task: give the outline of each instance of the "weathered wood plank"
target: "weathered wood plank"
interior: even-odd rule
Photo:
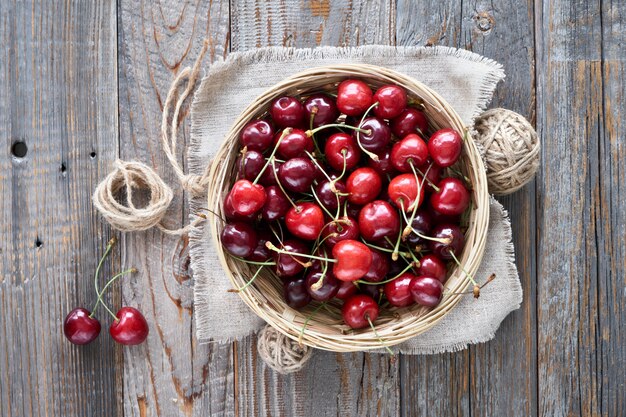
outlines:
[[[233,410],[233,368],[231,346],[197,345],[194,337],[193,308],[193,283],[187,267],[188,263],[187,240],[167,237],[155,230],[125,235],[124,265],[135,265],[141,271],[136,278],[125,283],[123,289],[123,303],[140,307],[149,321],[151,333],[145,345],[124,349],[124,414],[128,416],[159,415],[222,415]],[[167,183],[180,190],[175,177],[161,149],[159,132],[162,106],[173,76],[183,67],[193,64],[206,36],[211,46],[206,62],[227,53],[229,38],[229,1],[206,1],[194,2],[125,0],[118,2],[119,28],[120,134],[122,159],[136,159],[152,165]],[[186,197],[178,192],[167,216],[170,226],[181,225],[187,220]],[[181,150],[189,135],[187,123],[183,123]]]
[[[117,373],[115,347],[107,333],[108,318],[99,313],[104,332],[94,343],[85,347],[72,346],[63,336],[62,323],[65,316],[73,307],[82,306],[91,309],[95,300],[92,278],[98,259],[110,235],[109,229],[101,223],[92,208],[90,194],[117,154],[116,9],[112,2],[8,1],[0,2],[0,137],[4,150],[0,156],[0,392],[0,416],[41,415],[88,416],[104,415],[111,416],[122,415],[116,405],[121,373]],[[23,159],[11,156],[11,147],[17,141],[23,141],[28,149]],[[103,272],[108,275],[111,269],[107,266]]]

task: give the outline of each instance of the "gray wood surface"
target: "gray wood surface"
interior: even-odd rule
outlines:
[[[626,41],[626,5],[616,1],[456,0],[413,2],[408,0],[266,1],[240,0],[69,2],[7,0],[0,3],[0,137],[5,149],[0,155],[0,415],[126,416],[280,416],[551,415],[621,415],[626,405],[626,290],[624,130],[622,120],[626,90],[622,47]],[[149,162],[170,185],[176,180],[159,146],[160,113],[171,79],[183,67],[192,64],[205,37],[211,40],[207,63],[228,53],[271,45],[295,46],[384,44],[399,45],[447,45],[469,49],[502,62],[508,77],[498,89],[493,104],[523,113],[535,124],[543,142],[542,165],[537,180],[515,195],[501,199],[511,214],[519,270],[525,297],[522,308],[506,318],[493,341],[455,353],[426,356],[404,356],[394,365],[383,355],[317,353],[305,371],[285,377],[270,371],[256,355],[255,337],[225,345],[197,345],[194,336],[192,281],[186,240],[167,237],[156,231],[124,235],[104,273],[125,266],[135,266],[141,271],[107,297],[112,306],[136,305],[147,315],[151,332],[146,344],[129,348],[116,347],[106,335],[107,318],[100,338],[89,347],[75,348],[62,338],[61,324],[66,312],[78,305],[93,306],[92,273],[111,231],[93,211],[89,196],[117,157]],[[186,196],[179,192],[168,215],[171,226],[187,222]],[[10,151],[17,140],[29,146],[25,158],[14,158]],[[187,124],[183,123],[183,139],[188,138]]]

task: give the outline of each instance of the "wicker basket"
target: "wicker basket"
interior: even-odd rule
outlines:
[[[420,99],[423,103],[425,113],[428,117],[431,131],[449,126],[462,133],[465,128],[457,113],[436,93],[416,80],[385,68],[365,64],[351,65],[346,64],[313,68],[291,76],[256,98],[237,119],[227,135],[211,167],[208,195],[208,209],[223,215],[223,200],[232,184],[236,168],[235,163],[239,149],[238,135],[246,123],[264,113],[274,99],[284,95],[303,95],[323,91],[336,91],[337,83],[347,78],[360,78],[375,88],[381,85],[392,83],[404,87],[410,97]],[[320,309],[309,320],[302,334],[303,325],[315,307],[315,303],[299,312],[287,306],[284,300],[282,282],[267,269],[245,290],[239,293],[244,302],[262,319],[292,339],[300,339],[304,344],[317,348],[338,352],[360,351],[381,348],[381,342],[370,328],[353,330],[343,323],[339,304],[328,303],[328,309]],[[458,266],[450,275],[445,284],[445,291],[449,293],[436,308],[430,309],[416,305],[404,308],[381,309],[380,315],[375,323],[378,334],[384,339],[387,346],[395,345],[426,331],[446,315],[464,296],[457,293],[467,290],[470,280]],[[480,265],[484,252],[489,216],[489,206],[486,177],[482,160],[472,139],[465,140],[458,168],[470,179],[473,186],[472,195],[472,205],[464,250],[459,259],[468,273],[474,274]],[[211,216],[211,233],[221,264],[235,287],[242,287],[251,277],[255,270],[250,265],[237,261],[225,253],[220,243],[219,234],[223,226],[217,216]]]

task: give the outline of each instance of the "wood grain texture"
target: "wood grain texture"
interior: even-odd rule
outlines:
[[[91,310],[95,299],[92,277],[98,259],[110,236],[109,230],[99,220],[91,205],[90,195],[98,180],[108,169],[117,149],[116,12],[114,4],[103,2],[1,1],[0,7],[0,138],[3,148],[0,158],[0,397],[0,416],[79,415],[121,415],[116,406],[119,397],[117,357],[110,339],[102,336],[88,347],[73,346],[63,337],[62,322],[69,310],[81,305]],[[15,141],[23,141],[29,149],[24,158],[11,157],[11,148]],[[101,309],[99,316],[105,333],[108,319]],[[104,274],[111,273],[107,263]]]

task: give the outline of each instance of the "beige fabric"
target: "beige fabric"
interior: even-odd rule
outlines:
[[[192,107],[192,135],[188,156],[190,172],[198,175],[203,172],[232,123],[251,100],[285,77],[307,68],[335,63],[366,63],[388,67],[411,76],[435,89],[452,105],[468,127],[490,100],[496,85],[504,76],[500,65],[473,53],[444,47],[426,48],[405,48],[370,46],[355,48],[333,48],[327,47],[311,50],[268,48],[242,53],[231,54],[225,61],[216,63],[211,66],[196,93]],[[494,202],[491,209],[501,213],[499,217],[502,232],[494,238],[495,245],[486,254],[482,270],[493,272],[498,273],[498,278],[484,289],[480,299],[475,300],[469,295],[438,325],[427,333],[415,338],[416,344],[407,345],[400,350],[413,353],[428,353],[459,349],[471,343],[489,340],[505,316],[520,305],[522,297],[521,287],[512,259],[513,250],[510,241],[510,228],[499,204]],[[198,228],[190,232],[191,263],[195,281],[195,316],[197,336],[200,341],[226,341],[243,337],[262,328],[263,322],[249,310],[236,294],[227,292],[231,285],[222,270],[210,242],[209,231]],[[194,198],[191,203],[193,213],[200,213],[206,205],[205,199]]]

